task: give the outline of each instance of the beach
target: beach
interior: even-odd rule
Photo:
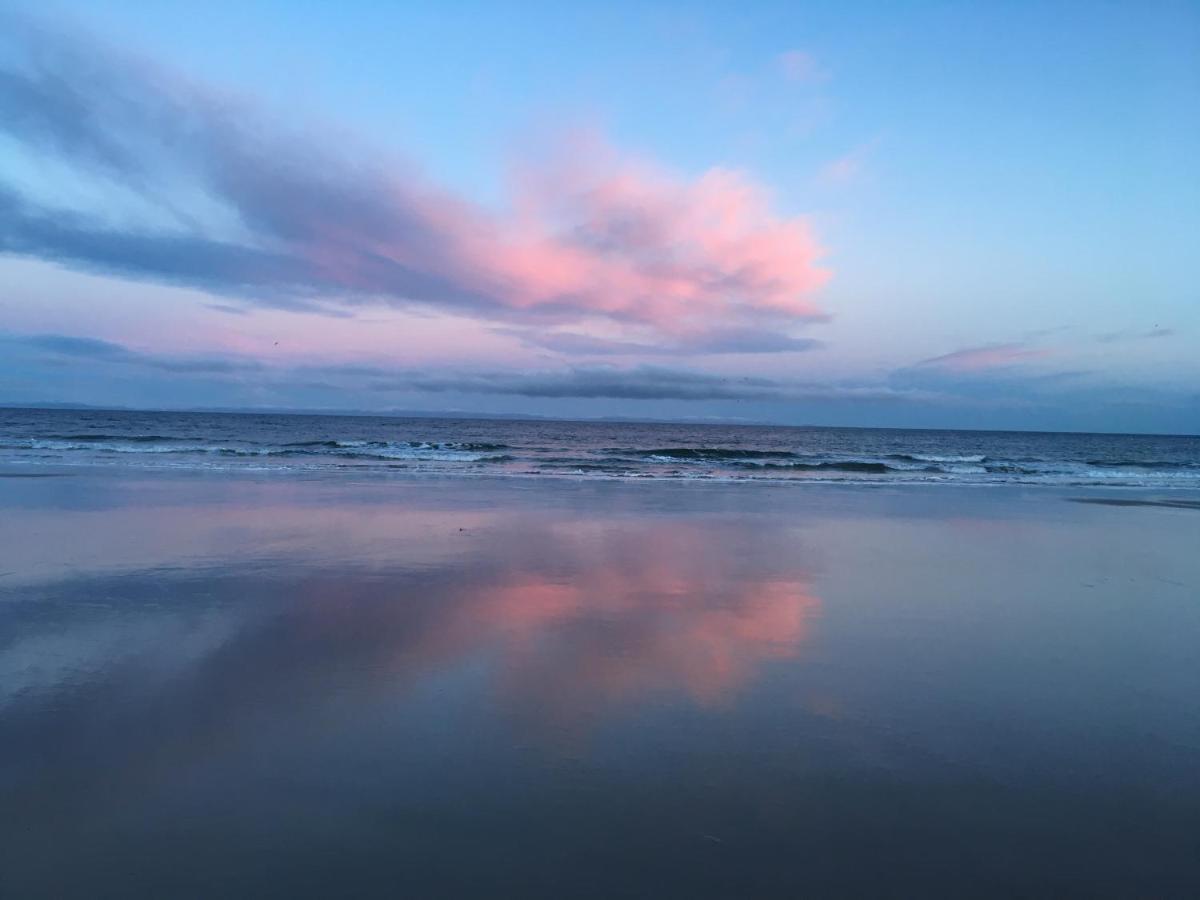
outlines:
[[[1200,3],[542,3],[0,2],[0,900],[1200,900],[1200,126]]]
[[[193,896],[639,897],[830,896],[1193,896],[1200,881],[1200,603],[1200,511],[1196,492],[1037,486],[797,484],[212,471],[9,465],[0,472],[0,891],[10,897]]]

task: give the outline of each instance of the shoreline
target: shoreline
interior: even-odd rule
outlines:
[[[970,480],[963,478],[928,479],[829,477],[778,478],[696,473],[641,473],[611,474],[580,472],[515,472],[457,469],[425,469],[403,466],[352,466],[337,468],[330,466],[179,465],[123,462],[113,463],[45,463],[0,461],[0,479],[129,476],[268,479],[294,478],[299,481],[346,482],[368,480],[377,483],[435,481],[510,481],[530,483],[645,484],[673,484],[781,487],[788,488],[930,488],[986,488],[1056,492],[1079,491],[1163,493],[1200,497],[1200,485],[1163,483],[1141,484],[1023,480]],[[51,471],[28,471],[43,468]]]

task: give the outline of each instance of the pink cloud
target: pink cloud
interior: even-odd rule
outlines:
[[[422,272],[474,299],[481,311],[540,312],[556,318],[598,318],[647,324],[672,332],[766,316],[778,319],[824,319],[811,295],[830,275],[816,263],[822,252],[804,218],[778,216],[771,210],[769,192],[744,173],[715,168],[690,181],[620,153],[598,138],[571,143],[533,165],[518,166],[506,212],[492,213],[446,193],[422,192],[396,184],[394,217],[419,220],[424,240],[415,246],[406,232],[399,241],[388,232],[378,236],[328,220],[303,245],[304,256],[325,281],[367,293],[388,288],[375,280],[379,260]]]
[[[650,323],[674,331],[699,321],[711,324],[756,314],[803,319],[824,317],[809,295],[826,281],[828,273],[816,264],[821,252],[805,219],[779,217],[771,211],[768,192],[743,173],[716,168],[689,182],[646,163],[623,156],[601,142],[590,141],[546,165],[523,169],[515,183],[512,216],[492,221],[490,228],[458,229],[469,238],[457,244],[458,255],[482,291],[504,298],[505,304],[519,308],[561,308],[586,314]]]
[[[775,213],[769,192],[745,173],[717,168],[689,178],[628,156],[597,140],[571,143],[519,169],[508,200],[497,210],[485,208],[346,141],[287,127],[245,101],[94,44],[32,28],[20,35],[32,43],[38,66],[0,71],[21,84],[22,114],[0,123],[0,130],[34,153],[51,154],[83,176],[138,195],[139,203],[162,214],[116,226],[99,210],[54,208],[0,182],[0,203],[8,217],[8,249],[21,255],[233,295],[259,305],[343,310],[366,303],[433,307],[488,319],[591,320],[641,324],[666,332],[756,324],[765,327],[824,317],[810,295],[829,278],[806,219]],[[178,208],[198,197],[197,211]],[[789,67],[802,74],[798,58]]]
[[[1029,348],[1022,344],[1010,343],[964,349],[922,361],[916,365],[920,367],[935,367],[955,372],[974,372],[1007,367],[1053,355],[1053,351],[1046,348]]]

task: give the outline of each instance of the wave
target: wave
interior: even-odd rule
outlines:
[[[778,451],[689,447],[669,447],[654,449],[616,449],[605,451],[609,453],[637,455],[647,457],[686,460],[728,460],[751,459],[781,459],[796,458],[796,454],[786,451]]]
[[[145,438],[139,442],[124,437],[116,438],[110,436],[107,440],[26,439],[13,443],[0,444],[0,449],[50,451],[62,453],[82,452],[98,454],[187,455],[203,455],[233,458],[263,458],[324,457],[328,458],[460,462],[491,462],[512,460],[511,456],[499,455],[492,448],[500,449],[506,445],[474,442],[411,442],[315,441],[263,446],[237,446],[213,443],[184,443],[178,438],[157,437],[152,441]]]
[[[124,438],[121,443],[106,442],[73,441],[50,439],[33,439],[21,445],[6,445],[7,448],[57,451],[61,452],[82,451],[105,453],[154,454],[216,452],[225,448],[216,448],[209,445],[166,445],[149,441],[126,443]]]
[[[991,463],[983,467],[989,474],[1008,474],[1031,475],[1043,474],[1042,470],[1032,469],[1018,465],[1006,463]]]
[[[613,478],[714,479],[735,481],[1008,484],[1139,486],[1200,489],[1200,444],[1098,437],[945,435],[943,439],[865,431],[732,430],[712,431],[671,426],[626,425],[517,427],[510,424],[470,425],[359,421],[346,419],[279,421],[270,425],[244,418],[70,418],[34,425],[21,420],[7,426],[0,413],[0,463],[69,464],[200,469],[444,473]]]
[[[536,464],[538,470],[549,469],[554,470],[609,473],[620,473],[636,471],[636,467],[617,463],[597,463],[566,459],[539,459]]]
[[[332,449],[364,444],[367,442],[343,442],[335,440],[315,440],[311,441],[290,442],[282,445],[285,448],[328,448]]]
[[[55,434],[45,435],[45,439],[78,442],[112,442],[135,443],[151,443],[175,440],[180,439],[158,435],[116,435],[84,433],[86,434],[67,434],[63,435]]]
[[[769,469],[783,469],[797,471],[836,471],[873,474],[886,474],[890,472],[911,472],[911,469],[901,469],[879,462],[872,462],[847,460],[845,461],[830,461],[810,463],[801,462],[786,464],[772,464],[761,467]],[[926,471],[941,471],[932,467]]]
[[[266,451],[266,456],[329,457],[339,459],[421,461],[436,462],[490,462],[509,461],[513,459],[510,455],[490,453],[469,444],[432,444],[377,442],[365,442],[353,445],[341,444],[327,452],[314,452],[314,448],[298,448]]]
[[[888,455],[889,459],[901,461],[915,462],[961,464],[983,464],[988,458],[984,455],[940,455],[915,453],[909,454],[900,453]]]
[[[290,449],[329,449],[334,450],[367,448],[371,449],[439,451],[489,452],[512,449],[509,445],[489,442],[445,442],[399,441],[331,440],[317,440],[313,441],[291,442],[280,446]]]
[[[1200,463],[1187,462],[1148,461],[1142,460],[1087,460],[1086,465],[1103,468],[1132,468],[1154,470],[1172,470],[1200,468]]]

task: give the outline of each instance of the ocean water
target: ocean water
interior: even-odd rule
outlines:
[[[571,478],[642,478],[904,483],[1031,484],[1173,488],[1200,488],[1200,437],[1097,434],[625,423],[252,414],[0,409],[0,464],[45,465],[81,464],[169,468],[381,473],[421,472]]]

